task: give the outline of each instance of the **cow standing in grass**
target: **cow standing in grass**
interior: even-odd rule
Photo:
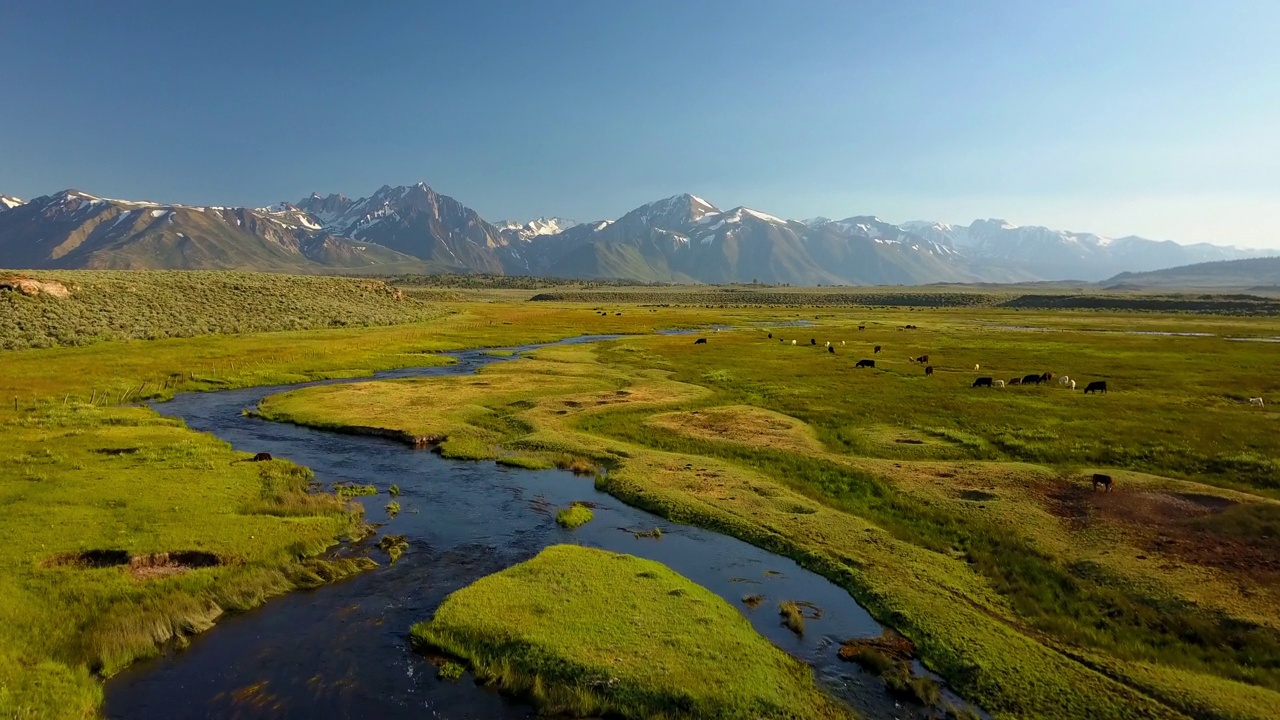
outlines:
[[[1106,394],[1107,392],[1107,385],[1106,381],[1093,381],[1088,384],[1084,390],[1084,394],[1096,393],[1094,392]]]
[[[993,387],[993,377],[979,377],[973,383],[972,387],[976,388],[981,387]]]
[[[1093,488],[1095,492],[1097,491],[1099,486],[1103,487],[1104,491],[1109,492],[1114,488],[1114,482],[1111,476],[1099,473],[1095,473],[1092,477]]]

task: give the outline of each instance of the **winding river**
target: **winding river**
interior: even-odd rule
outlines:
[[[845,638],[878,636],[882,628],[843,589],[785,559],[730,537],[666,521],[595,490],[591,479],[556,470],[532,471],[483,462],[454,461],[383,438],[341,434],[263,420],[241,414],[269,395],[311,385],[370,380],[359,378],[181,395],[153,409],[230,442],[237,450],[268,453],[312,468],[323,484],[343,480],[375,485],[384,494],[365,499],[368,522],[386,522],[380,533],[407,534],[410,548],[394,566],[373,549],[381,567],[338,583],[273,599],[259,609],[222,618],[214,629],[193,638],[188,647],[136,665],[107,682],[105,713],[110,718],[337,718],[342,717],[484,719],[537,717],[532,707],[470,682],[439,682],[431,663],[409,650],[407,635],[410,624],[429,617],[447,594],[477,579],[524,560],[551,544],[576,543],[657,560],[717,594],[745,613],[762,636],[814,667],[821,683],[868,718],[924,717],[920,710],[900,705],[883,690],[882,682],[835,658],[837,646]],[[375,379],[469,374],[490,363],[521,361],[476,350],[450,354],[457,364],[380,372]],[[808,620],[803,638],[781,626],[776,603],[791,599],[812,602],[824,610],[821,619]],[[554,523],[554,510],[575,500],[598,504],[594,521],[568,532]],[[402,513],[388,520],[383,510],[389,485],[400,485]],[[369,552],[378,535],[361,544],[339,548],[336,553]],[[740,600],[747,593],[766,596],[757,610],[748,610]],[[661,539],[635,536],[634,530],[662,529]],[[611,339],[607,336],[584,336],[562,342],[575,343]],[[962,706],[950,692],[943,696]]]

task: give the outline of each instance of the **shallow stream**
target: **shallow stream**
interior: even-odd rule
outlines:
[[[409,649],[408,628],[429,617],[447,594],[489,574],[529,558],[551,544],[574,543],[637,555],[663,563],[741,609],[757,630],[781,648],[813,666],[825,687],[870,718],[924,717],[918,708],[900,705],[886,693],[881,682],[835,657],[842,639],[879,636],[882,628],[843,589],[785,559],[730,537],[665,521],[595,490],[591,479],[560,471],[532,471],[483,462],[454,461],[383,438],[340,434],[241,415],[266,396],[310,385],[370,380],[360,378],[181,395],[153,407],[162,414],[183,419],[191,428],[216,435],[242,451],[263,452],[310,467],[324,485],[339,481],[376,485],[381,495],[363,498],[369,523],[387,523],[363,544],[339,548],[338,553],[369,552],[382,567],[334,584],[273,599],[259,609],[221,619],[215,628],[192,639],[189,647],[134,666],[107,682],[105,713],[112,718],[336,718],[341,717],[487,719],[536,717],[530,706],[470,682],[440,682],[431,663]],[[469,374],[490,363],[521,361],[480,350],[451,353],[457,364],[377,373],[376,379]],[[822,609],[822,618],[807,620],[802,638],[782,626],[776,605],[783,600],[808,601]],[[594,521],[571,532],[554,523],[555,510],[577,500],[597,504]],[[371,545],[384,533],[408,535],[409,548],[394,566]],[[400,485],[402,513],[389,520],[383,510],[390,484]],[[756,610],[747,609],[741,599],[755,593],[766,598]],[[661,538],[637,537],[634,531],[662,528]],[[573,344],[610,338],[587,336],[566,341]]]

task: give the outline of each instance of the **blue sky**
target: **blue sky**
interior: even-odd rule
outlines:
[[[979,216],[1104,233],[1280,248],[1280,2],[852,2],[572,2],[166,3],[0,0],[0,191],[28,198],[71,186],[104,196],[196,203],[261,205],[318,191],[366,196],[380,186],[424,181],[494,220],[556,214],[582,220],[613,217],[652,199],[690,191],[725,207],[742,204],[787,217],[875,214],[892,221],[922,218],[965,223]]]

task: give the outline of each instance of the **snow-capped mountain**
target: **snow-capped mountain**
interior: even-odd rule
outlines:
[[[902,227],[920,236],[939,241],[948,241],[962,253],[984,264],[996,264],[1027,273],[1037,279],[1072,279],[1097,281],[1124,271],[1143,271],[1207,261],[1253,257],[1268,253],[1206,244],[1180,245],[1171,241],[1156,241],[1134,236],[1114,239],[1090,233],[1055,230],[1040,226],[1018,226],[1001,219],[976,220],[968,226],[922,221],[905,222]]]
[[[557,217],[541,217],[525,222],[507,220],[494,223],[500,232],[509,238],[527,241],[537,236],[558,234],[579,224],[575,221]]]
[[[65,190],[50,196],[43,196],[0,213],[0,266],[31,268],[172,269],[251,269],[313,271],[324,268],[356,269],[384,265],[426,267],[416,259],[370,243],[356,243],[321,230],[308,214],[287,207],[262,210],[216,206],[194,206],[101,198],[76,190]]]
[[[384,186],[368,198],[352,201],[339,194],[321,198],[317,193],[293,206],[308,213],[326,231],[357,240],[372,242],[415,257],[449,266],[461,271],[473,270],[500,274],[507,269],[501,249],[511,242],[497,228],[484,220],[474,211],[450,197],[438,194],[424,183],[409,186]]]
[[[247,268],[277,270],[387,267],[389,271],[439,270],[680,282],[760,282],[797,284],[911,284],[937,282],[1053,280],[1099,280],[1123,271],[1137,272],[1198,262],[1276,254],[1203,244],[1186,246],[1131,237],[1111,239],[1094,234],[1017,226],[1001,220],[976,220],[968,226],[916,221],[896,225],[872,216],[797,221],[741,206],[726,210],[690,193],[646,203],[616,219],[577,223],[556,217],[492,224],[456,200],[421,184],[383,188],[356,201],[337,193],[252,209],[104,199],[71,189],[25,202],[0,195],[0,267],[176,268]]]
[[[738,282],[757,280],[772,283],[811,284],[850,284],[972,279],[960,257],[948,243],[930,242],[874,218],[853,218],[836,222],[825,220],[808,225],[742,206],[725,211],[697,196],[684,194],[646,204],[615,220],[581,224],[561,234],[536,239],[529,250],[531,272],[559,276],[616,277],[663,281]]]

